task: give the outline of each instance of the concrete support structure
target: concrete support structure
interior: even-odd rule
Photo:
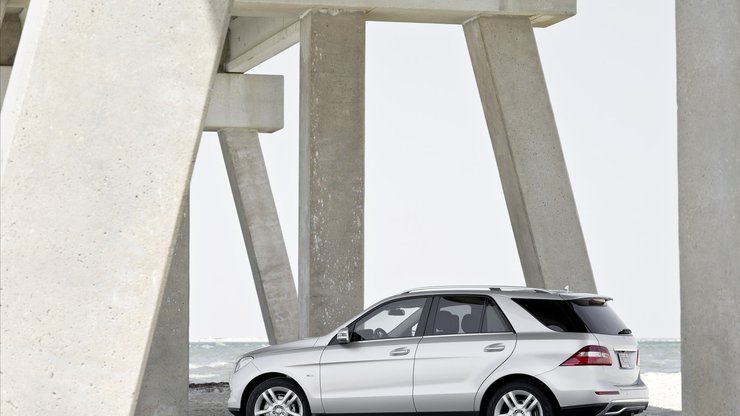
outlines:
[[[0,368],[0,413],[9,416],[39,413],[96,414],[103,409],[107,414],[127,416],[135,412],[159,314],[181,224],[181,210],[188,187],[211,83],[223,42],[231,2],[227,0],[177,0],[110,2],[99,8],[81,0],[58,1],[34,0],[29,10],[2,115],[3,163],[0,208],[1,319]],[[187,361],[186,356],[167,356],[171,363]],[[187,378],[168,381],[185,387]],[[142,19],[156,23],[131,26]],[[73,97],[75,105],[64,105]]]
[[[227,129],[219,131],[219,137],[245,243],[268,337],[271,344],[281,343],[296,340],[298,336],[298,296],[289,261],[259,141],[257,131]]]
[[[183,203],[179,227],[170,266],[166,279],[162,298],[141,386],[135,416],[179,416],[188,414],[188,384],[183,382],[189,379],[189,353],[189,218],[189,197],[185,196]]]
[[[0,19],[2,22],[2,26],[0,26],[0,65],[5,66],[12,66],[17,52],[22,30],[22,23],[19,14],[15,13],[16,14],[6,14],[3,19]]]
[[[225,128],[236,129],[247,129],[270,133],[282,129],[284,125],[284,84],[282,76],[264,75],[224,74],[219,72],[215,77],[204,125],[204,131],[218,131]]]
[[[740,4],[735,0],[722,0],[709,3],[695,0],[677,0],[678,139],[679,227],[682,321],[681,332],[683,415],[696,416],[710,414],[727,416],[740,414],[740,402],[737,397],[740,390],[740,310],[737,303],[740,298],[740,48]]]
[[[481,17],[468,22],[463,26],[489,130],[525,278],[528,286],[561,289],[567,286],[574,291],[596,292],[596,288],[565,163],[530,20],[525,17]]]
[[[364,308],[364,175],[365,21],[363,13],[311,11],[301,20],[300,111],[300,174],[299,197],[300,209],[299,258],[300,333],[302,337],[324,334]]]

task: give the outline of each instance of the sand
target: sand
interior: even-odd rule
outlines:
[[[208,384],[191,384],[189,394],[189,398],[190,416],[231,416],[226,407],[227,399],[229,395],[228,383],[210,383]],[[679,416],[682,412],[674,410],[655,407],[651,406],[644,415],[647,416]],[[655,379],[651,382],[658,383],[664,381],[656,381]]]

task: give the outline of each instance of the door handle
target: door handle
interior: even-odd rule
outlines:
[[[410,352],[410,350],[409,349],[405,347],[401,347],[391,351],[390,354],[392,356],[404,356],[409,354]]]
[[[484,352],[500,352],[505,350],[505,345],[501,343],[496,343],[489,345],[484,348]]]

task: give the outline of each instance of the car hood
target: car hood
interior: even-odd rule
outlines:
[[[317,338],[308,338],[302,340],[296,341],[275,345],[273,345],[250,352],[248,355],[256,358],[257,356],[270,353],[280,352],[313,347],[319,339]]]

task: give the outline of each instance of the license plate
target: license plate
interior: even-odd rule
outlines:
[[[632,369],[636,366],[635,365],[633,358],[633,354],[629,352],[617,352],[618,357],[620,365],[621,368],[626,369]]]

